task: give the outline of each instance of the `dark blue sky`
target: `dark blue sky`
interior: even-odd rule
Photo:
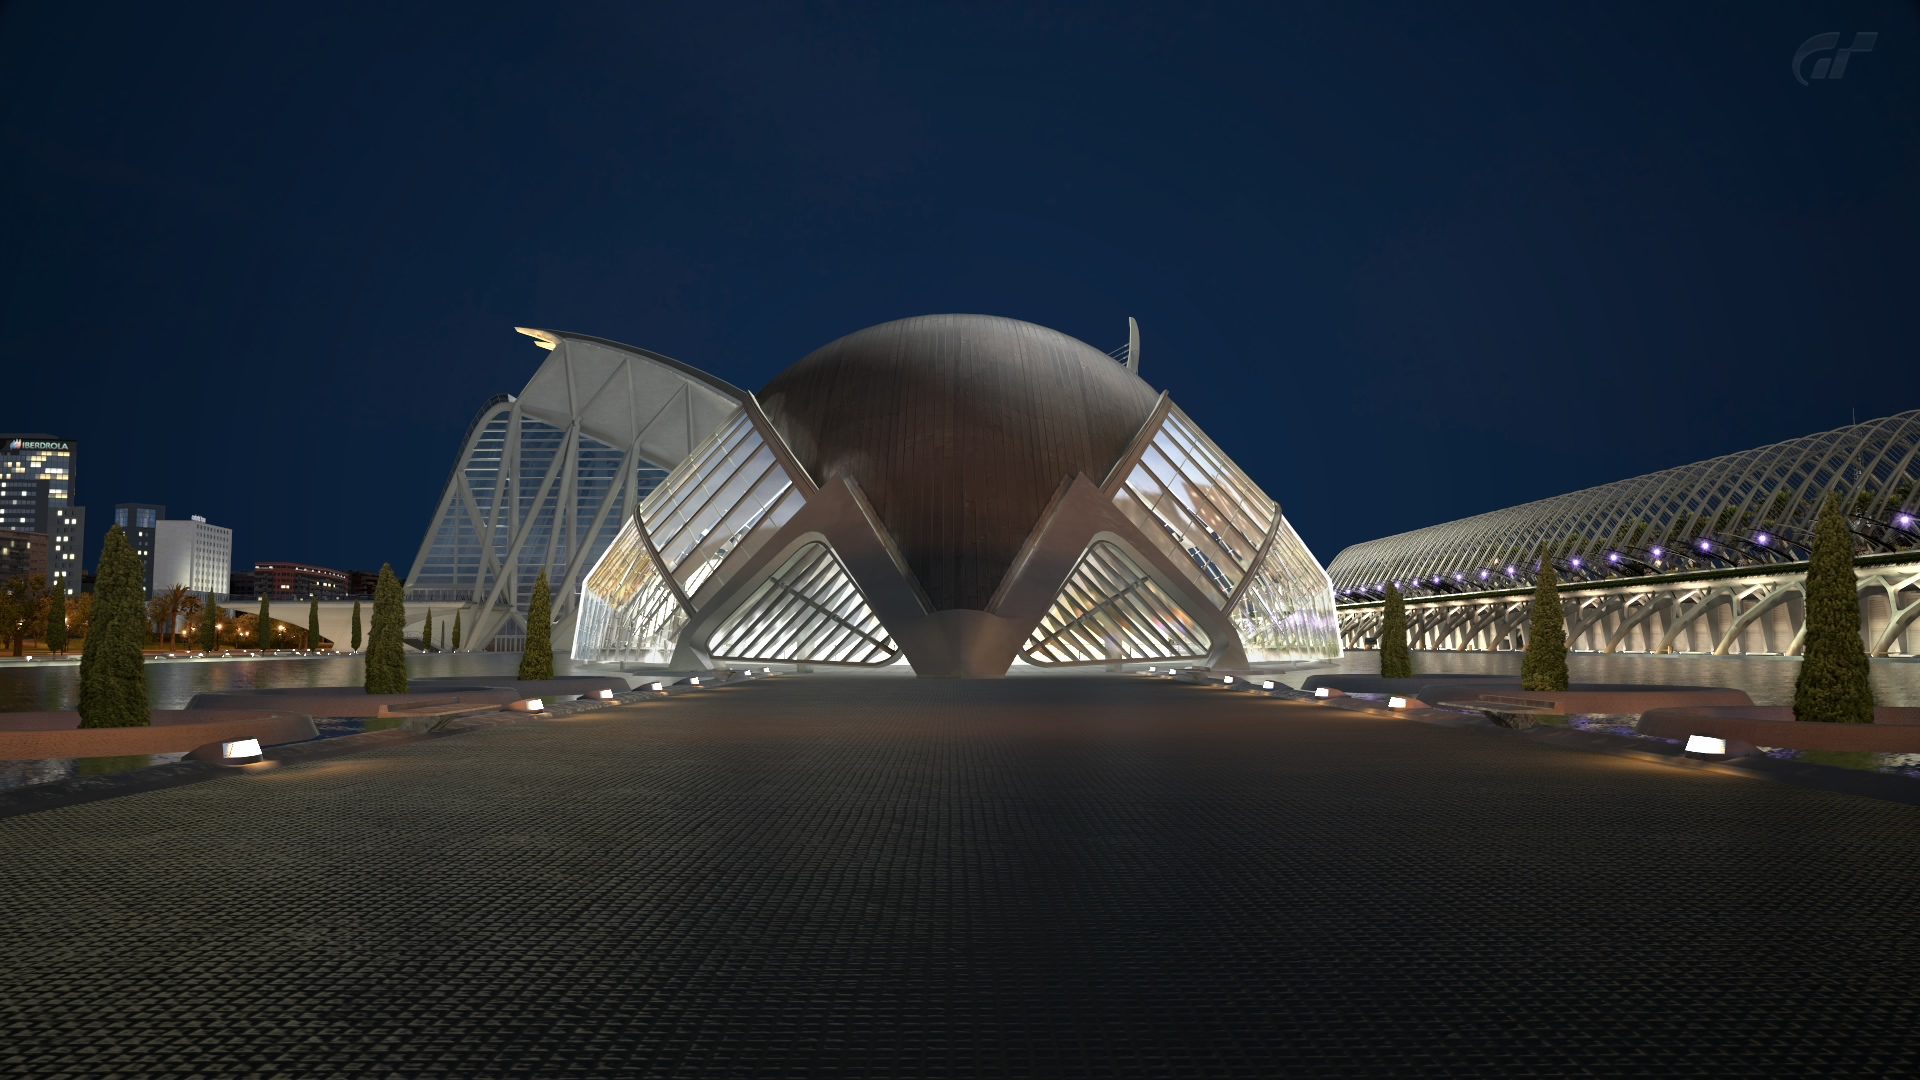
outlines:
[[[397,15],[377,5],[92,5],[14,0],[0,7],[0,366],[0,430],[45,430],[83,441],[79,494],[92,513],[91,561],[113,502],[151,500],[234,527],[236,564],[279,557],[407,571],[467,423],[489,395],[518,390],[542,356],[512,325],[567,328],[659,349],[750,388],[840,333],[895,317],[946,310],[1000,313],[1051,325],[1107,350],[1140,318],[1145,376],[1186,408],[1276,498],[1323,561],[1353,542],[1920,405],[1920,21],[1911,2],[1543,5],[1352,4],[930,7],[916,4],[461,5]],[[1839,81],[1796,82],[1790,60],[1812,33],[1879,34]]]

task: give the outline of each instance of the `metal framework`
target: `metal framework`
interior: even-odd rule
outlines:
[[[875,665],[892,663],[901,653],[842,564],[824,541],[806,543],[721,622],[708,642],[708,650],[716,659],[781,660],[794,662]]]
[[[582,335],[520,329],[551,353],[520,394],[494,397],[472,424],[406,582],[411,614],[422,618],[430,607],[449,620],[457,608],[464,618],[463,649],[517,651],[525,641],[524,613],[540,571],[548,573],[558,634],[570,634],[578,585],[643,499],[737,405],[742,391],[660,354]]]
[[[1329,568],[1336,594],[1344,604],[1378,600],[1390,582],[1412,596],[1477,592],[1533,581],[1541,543],[1564,581],[1581,582],[1800,561],[1806,557],[1818,508],[1830,493],[1842,500],[1863,553],[1890,552],[1920,548],[1920,510],[1920,412],[1916,410],[1359,544],[1340,552]]]
[[[754,396],[748,394],[637,508],[584,580],[572,653],[575,660],[704,666],[727,660],[863,665],[889,664],[904,657],[921,674],[999,676],[1017,658],[1046,666],[1143,660],[1189,660],[1233,667],[1251,660],[1326,658],[1341,654],[1331,582],[1272,500],[1162,393],[1102,483],[1081,472],[1066,479],[982,611],[955,604],[937,609],[855,480],[842,471],[823,487],[810,476]],[[1126,354],[1137,363],[1137,328]]]
[[[1042,666],[1106,661],[1204,658],[1211,647],[1205,631],[1145,570],[1116,543],[1098,540],[1091,545],[1024,646],[1021,654],[1028,662]]]

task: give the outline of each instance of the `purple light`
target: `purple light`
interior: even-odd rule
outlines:
[[[1898,516],[1895,523],[1902,528],[1911,528],[1915,520],[1912,515],[1903,513]]]
[[[1571,560],[1571,564],[1573,568],[1578,569],[1582,567],[1583,563],[1582,558],[1576,557]]]
[[[1479,579],[1484,581],[1488,579],[1490,575],[1489,571],[1483,569],[1478,572]]]
[[[1703,539],[1698,542],[1698,547],[1701,552],[1710,552],[1712,546],[1709,540]]]
[[[1454,579],[1457,581],[1464,581],[1464,575],[1459,572],[1454,573]]]
[[[1443,580],[1441,576],[1437,575],[1433,577],[1432,582],[1435,586],[1441,584]]]
[[[1657,546],[1651,549],[1651,554],[1656,560],[1662,558],[1664,554],[1664,548]]]
[[[1608,554],[1608,562],[1616,564],[1621,561],[1621,557],[1618,552]]]
[[[1761,546],[1767,546],[1770,542],[1771,538],[1769,534],[1762,532],[1756,536],[1756,542]]]
[[[1516,576],[1516,569],[1513,565],[1506,566],[1506,574],[1510,577]],[[1578,561],[1576,560],[1574,565],[1578,566]]]

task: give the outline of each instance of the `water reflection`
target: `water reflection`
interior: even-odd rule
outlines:
[[[195,693],[258,688],[310,688],[358,686],[364,682],[364,657],[171,662],[150,662],[145,667],[152,707],[159,709],[183,708]],[[77,665],[8,664],[0,667],[0,712],[70,710],[77,700],[79,669]],[[413,677],[514,675],[520,656],[501,653],[469,653],[465,654],[416,654],[407,656],[408,673]],[[556,657],[556,674],[607,674],[607,668],[577,665],[563,657]]]
[[[142,754],[80,759],[57,759],[22,761],[0,761],[0,791],[76,778],[111,775],[179,761],[186,756],[182,753]]]

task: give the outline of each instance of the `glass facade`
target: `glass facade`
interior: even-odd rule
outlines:
[[[726,420],[685,461],[651,491],[585,579],[572,655],[582,660],[628,660],[670,653],[685,622],[728,578],[729,559],[757,547],[767,534],[785,524],[805,502],[785,467],[743,408]]]
[[[648,551],[636,526],[629,522],[585,579],[572,656],[602,661],[663,662],[669,659],[688,615]]]
[[[1203,629],[1117,544],[1096,540],[1085,552],[1044,617],[1021,649],[1024,659],[1041,666],[1109,661],[1204,658],[1212,645]]]
[[[720,624],[709,641],[709,652],[717,659],[762,660],[814,663],[881,665],[897,660],[900,651],[836,556],[824,542],[812,542],[801,547]]]
[[[1338,658],[1341,648],[1331,580],[1273,501],[1176,407],[1169,408],[1161,425],[1113,493],[1115,505],[1183,569],[1192,582],[1220,608],[1227,609],[1250,661]],[[1182,659],[1188,654],[1168,653],[1139,659]]]
[[[1176,408],[1168,412],[1160,428],[1114,495],[1116,505],[1147,533],[1164,537],[1197,584],[1224,609],[1246,573],[1252,569],[1264,540],[1278,516],[1278,508]]]
[[[1256,662],[1273,659],[1333,659],[1342,655],[1331,579],[1283,515],[1271,544],[1230,614],[1249,659]]]
[[[525,641],[524,613],[540,571],[547,571],[557,618],[572,607],[572,590],[561,586],[600,557],[619,532],[632,504],[654,488],[665,473],[644,460],[627,469],[628,453],[586,436],[522,415],[511,397],[493,401],[475,422],[426,545],[407,580],[407,602],[484,604],[505,616],[488,647],[516,651]]]

